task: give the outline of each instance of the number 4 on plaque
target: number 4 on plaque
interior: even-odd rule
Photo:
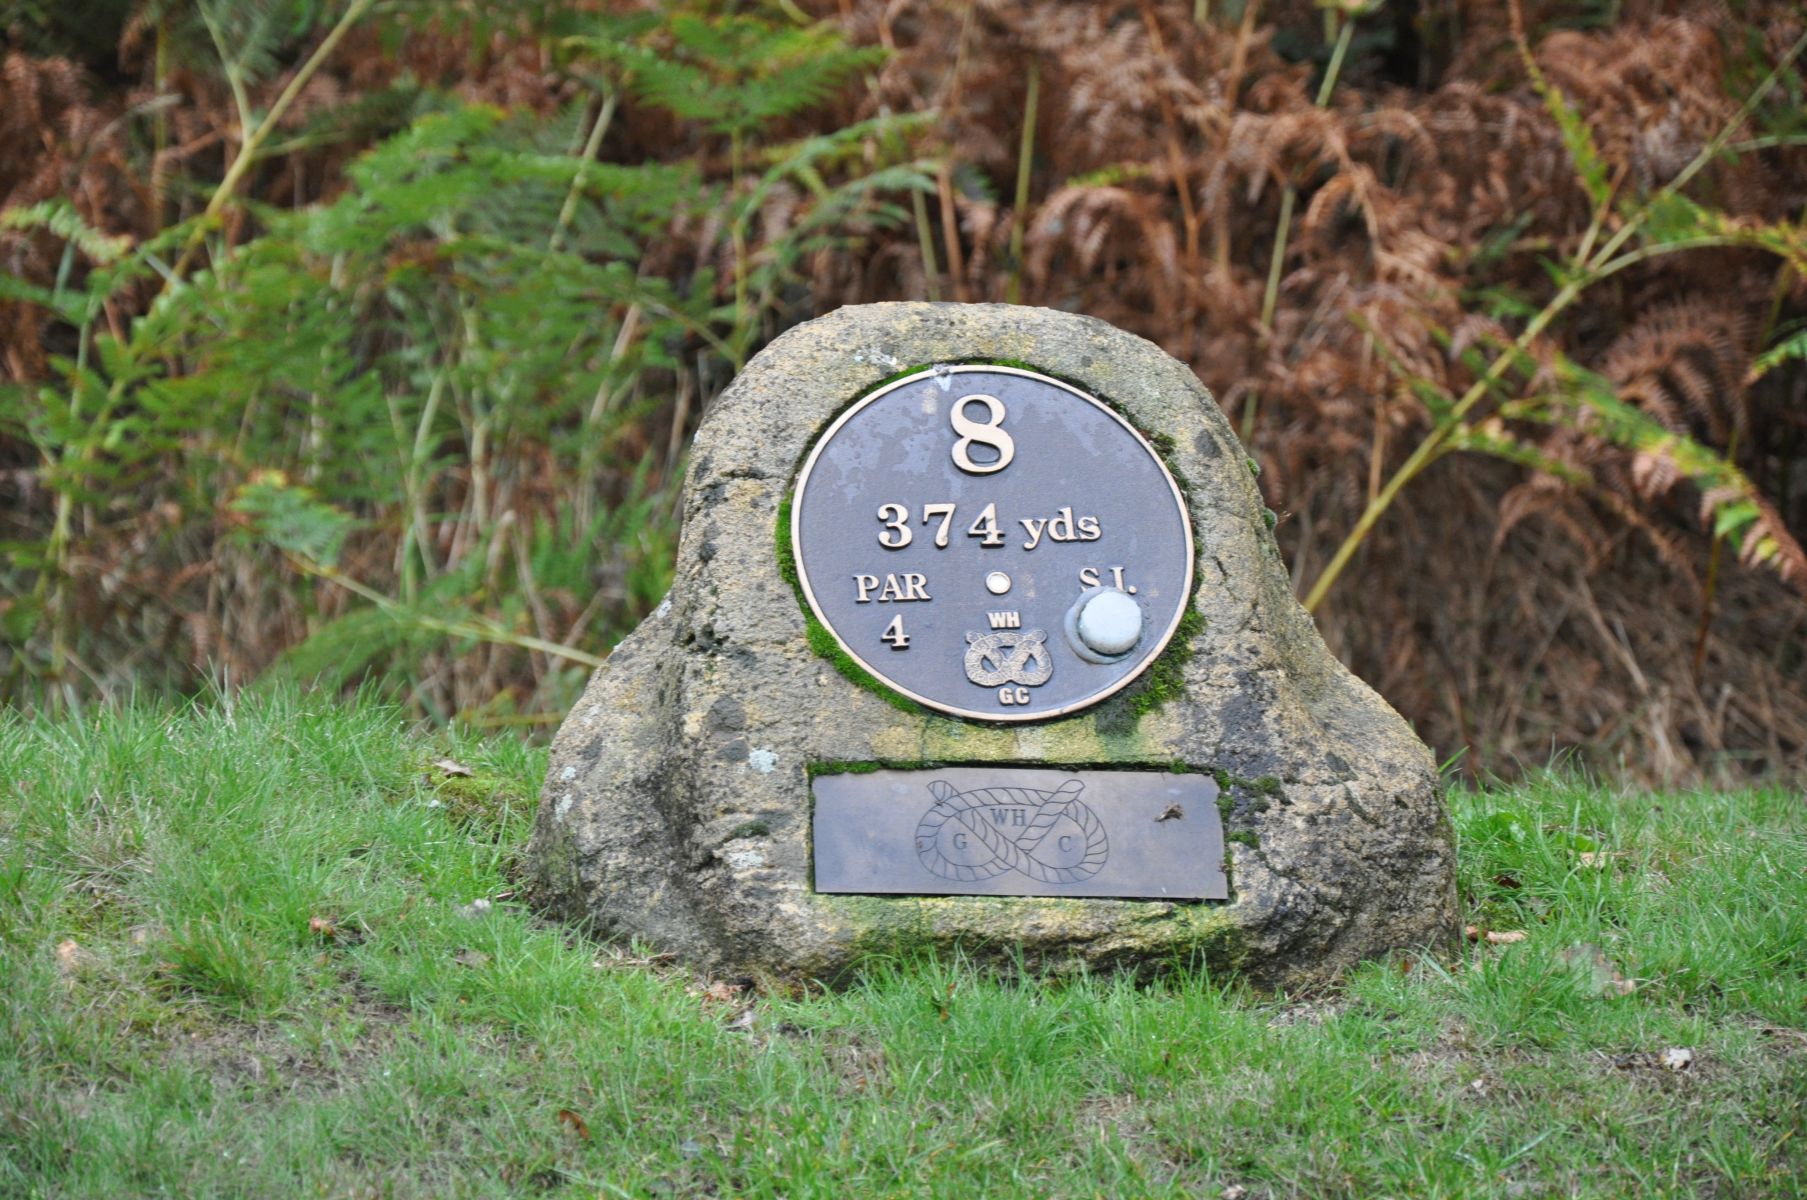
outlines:
[[[899,615],[893,617],[881,635],[881,640],[888,642],[893,650],[902,650],[907,649],[910,640],[904,630],[903,617]]]

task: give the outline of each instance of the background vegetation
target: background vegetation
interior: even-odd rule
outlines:
[[[448,0],[118,0],[86,5],[0,0],[0,686],[9,700],[78,708],[98,697],[278,674],[378,680],[416,713],[479,724],[556,722],[591,665],[663,594],[686,436],[741,363],[785,325],[842,303],[899,298],[1020,301],[1087,311],[1150,337],[1195,367],[1251,445],[1297,584],[1335,648],[1444,752],[1498,771],[1574,746],[1646,777],[1798,770],[1807,751],[1807,560],[1793,531],[1807,528],[1807,243],[1801,11],[1792,3],[1207,0],[1058,5],[1004,0],[456,5]]]

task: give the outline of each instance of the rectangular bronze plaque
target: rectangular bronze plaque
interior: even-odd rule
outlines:
[[[1217,784],[1210,776],[1145,770],[1067,770],[984,766],[826,775],[814,778],[813,850],[816,891],[826,893],[1055,896],[1191,900],[1228,898]]]

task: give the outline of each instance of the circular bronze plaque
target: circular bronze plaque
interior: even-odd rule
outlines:
[[[1113,410],[1074,387],[1028,370],[971,365],[933,368],[890,383],[850,407],[820,437],[804,464],[793,501],[791,533],[802,590],[813,612],[851,657],[884,684],[933,710],[992,721],[1028,721],[1064,715],[1101,701],[1131,683],[1166,647],[1190,598],[1194,546],[1186,508],[1176,483],[1150,445]]]

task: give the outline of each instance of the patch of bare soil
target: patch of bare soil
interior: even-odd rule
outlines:
[[[412,1017],[408,1010],[383,1001],[355,985],[343,1009],[332,1015],[330,1028],[322,1033],[297,1029],[291,1021],[244,1022],[221,1016],[171,1034],[166,1044],[169,1056],[209,1074],[222,1089],[252,1088],[279,1092],[327,1094],[349,1089],[367,1073],[365,1069],[391,1053]]]

